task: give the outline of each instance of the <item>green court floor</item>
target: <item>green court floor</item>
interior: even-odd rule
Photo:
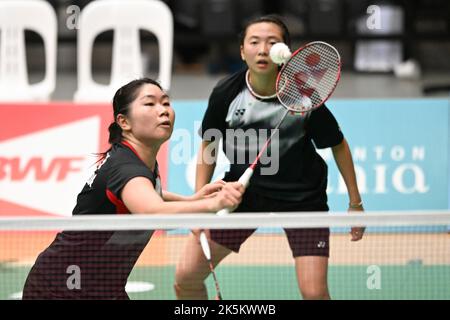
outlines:
[[[379,279],[373,281],[374,274],[369,272],[368,266],[329,266],[329,283],[330,293],[333,299],[450,299],[450,266],[424,266],[419,262],[403,266],[381,265],[378,270]],[[217,269],[217,274],[224,299],[273,300],[287,300],[300,299],[294,272],[292,266],[222,266]],[[149,291],[128,293],[132,299],[175,299],[172,287],[174,274],[174,266],[169,267],[136,267],[130,277],[129,282],[142,282],[151,283],[153,289]],[[17,299],[20,295],[29,267],[13,267],[0,263],[0,300],[11,299]],[[207,284],[211,299],[215,295],[215,291],[212,279],[208,277]]]

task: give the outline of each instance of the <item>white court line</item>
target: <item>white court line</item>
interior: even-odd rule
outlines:
[[[155,285],[152,283],[148,282],[129,281],[126,285],[125,289],[127,293],[138,293],[147,292],[151,291],[155,289]],[[21,300],[22,298],[23,292],[21,291],[22,292],[17,292],[10,295],[9,298],[11,300]]]

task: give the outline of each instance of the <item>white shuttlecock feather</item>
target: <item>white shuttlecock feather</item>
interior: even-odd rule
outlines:
[[[291,56],[291,52],[289,48],[285,43],[279,42],[280,43],[276,43],[271,47],[270,52],[270,57],[274,63],[278,64],[278,65],[286,63],[286,62]]]
[[[303,107],[307,109],[310,109],[312,105],[312,102],[310,98],[306,96],[304,96],[303,98],[302,96],[301,102]]]

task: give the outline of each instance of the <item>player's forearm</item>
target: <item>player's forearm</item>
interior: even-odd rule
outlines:
[[[339,145],[332,148],[334,159],[347,187],[349,198],[350,204],[357,204],[361,202],[361,198],[357,184],[356,176],[354,166],[350,149],[347,142],[345,138]]]
[[[216,164],[217,154],[218,150],[215,148],[216,151],[214,155],[210,153],[211,148],[209,148],[213,142],[209,142],[203,141],[198,153],[197,158],[196,173],[195,190],[196,192],[202,188],[202,187],[210,182],[212,178]]]
[[[166,190],[163,190],[163,198],[164,200],[169,202],[174,201],[189,201],[193,200],[193,197],[191,196],[186,196],[170,192]]]
[[[211,199],[201,199],[203,200],[187,201],[181,201],[163,202],[155,204],[150,207],[146,209],[144,213],[153,214],[164,214],[187,213],[214,212],[213,205]]]

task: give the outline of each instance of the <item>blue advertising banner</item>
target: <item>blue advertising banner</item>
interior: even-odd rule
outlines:
[[[326,104],[335,116],[351,148],[358,180],[358,184],[367,210],[410,210],[447,209],[449,205],[450,155],[449,145],[450,101],[446,99],[416,99],[414,100],[332,100]],[[169,147],[168,190],[183,194],[192,194],[195,182],[195,164],[197,151],[201,141],[197,133],[207,104],[206,101],[173,102],[176,115],[176,125]],[[318,150],[329,165],[328,191],[330,210],[335,211],[347,210],[348,198],[345,185],[337,169],[330,149]],[[219,159],[219,164],[216,169],[215,178],[220,178],[227,167],[227,162],[223,154]]]
[[[359,187],[368,210],[403,210],[444,209],[448,208],[449,168],[449,100],[440,100],[422,99],[420,100],[343,100],[330,102],[329,107],[337,119],[351,147],[357,173]],[[330,207],[334,210],[344,210],[348,201],[346,195],[345,186],[340,179],[332,157],[326,157],[329,168],[329,195]]]

